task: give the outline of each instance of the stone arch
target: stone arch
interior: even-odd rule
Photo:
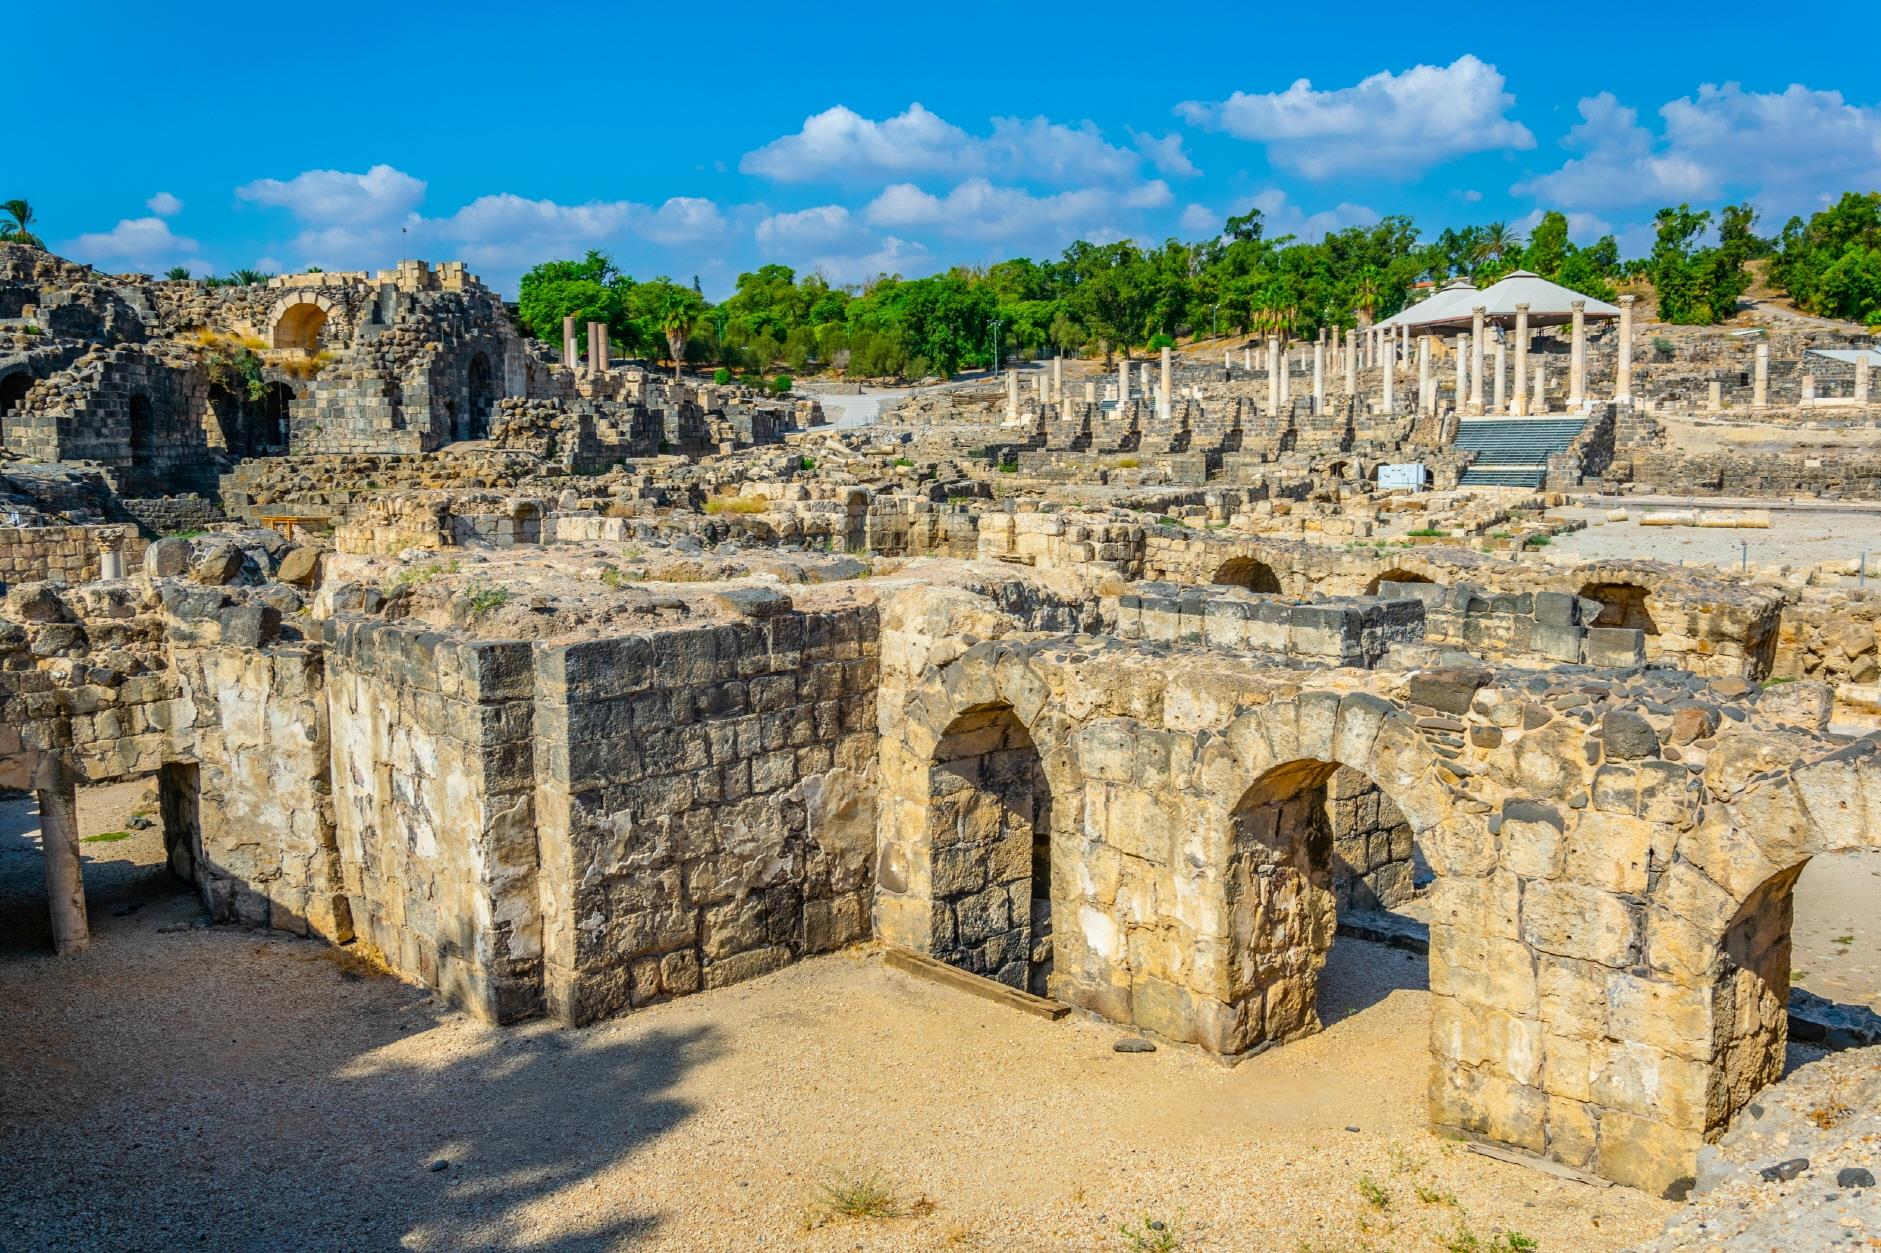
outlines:
[[[0,422],[4,420],[23,407],[26,395],[30,390],[35,380],[29,371],[22,368],[0,378]]]
[[[1331,478],[1346,479],[1354,477],[1352,471],[1351,463],[1345,460],[1336,460],[1325,467],[1324,473]]]
[[[318,351],[322,333],[333,310],[332,302],[323,297],[302,295],[290,298],[276,305],[269,315],[272,332],[272,345],[276,350],[295,351],[311,356]]]
[[[488,437],[491,417],[497,401],[497,386],[488,354],[480,350],[473,354],[466,368],[467,405],[461,439],[480,440]]]
[[[1272,566],[1265,562],[1251,556],[1236,556],[1228,559],[1217,567],[1209,582],[1215,584],[1239,586],[1257,594],[1282,594],[1282,587],[1278,576]]]
[[[1590,625],[1636,629],[1651,637],[1660,633],[1649,606],[1650,591],[1639,584],[1620,582],[1590,582],[1580,588],[1579,596],[1601,602],[1602,608],[1599,617]]]
[[[1435,584],[1434,580],[1421,573],[1400,567],[1393,567],[1378,574],[1369,580],[1365,589],[1365,595],[1374,596],[1380,594],[1380,585],[1387,582],[1405,584]]]

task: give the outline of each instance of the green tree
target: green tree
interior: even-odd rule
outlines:
[[[518,294],[518,320],[528,334],[547,343],[560,344],[564,317],[575,317],[578,352],[587,350],[587,329],[590,322],[606,323],[612,338],[621,340],[630,350],[639,348],[638,334],[628,315],[628,299],[635,285],[632,279],[618,272],[607,254],[592,250],[580,261],[564,260],[545,262],[534,267],[521,278]]]
[[[44,249],[43,241],[29,229],[37,219],[28,201],[21,199],[12,199],[0,203],[0,212],[6,216],[7,222],[0,222],[0,242],[9,242]]]
[[[1784,288],[1799,308],[1819,316],[1843,318],[1871,324],[1881,320],[1881,302],[1874,294],[1874,276],[1881,251],[1881,192],[1845,193],[1836,203],[1808,218],[1793,217],[1780,233],[1770,271],[1771,281]]]
[[[173,266],[166,271],[165,278],[171,281],[182,281],[191,279],[191,274],[188,268],[183,266]]]

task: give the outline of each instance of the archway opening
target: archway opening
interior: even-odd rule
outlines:
[[[1380,595],[1382,585],[1387,583],[1402,584],[1433,584],[1433,580],[1423,575],[1400,568],[1394,568],[1378,574],[1368,582],[1365,594],[1371,596]]]
[[[1269,564],[1250,557],[1235,557],[1227,560],[1217,569],[1210,581],[1215,584],[1237,586],[1258,594],[1281,595],[1282,589],[1278,576]]]
[[[1395,803],[1363,772],[1331,762],[1303,758],[1268,770],[1242,797],[1231,813],[1226,891],[1235,964],[1232,991],[1242,1032],[1241,1049],[1280,1043],[1310,1034],[1397,991],[1428,987],[1423,891],[1432,879],[1411,827]]]
[[[0,422],[23,407],[25,397],[34,382],[33,376],[23,368],[0,379]]]
[[[488,438],[490,418],[496,402],[496,389],[490,359],[486,353],[479,351],[472,356],[467,369],[467,385],[468,403],[464,428],[459,437],[463,439],[478,440]]]
[[[157,443],[154,412],[149,399],[140,393],[130,396],[128,405],[129,440],[132,459],[135,464],[146,464],[156,451]]]
[[[951,723],[936,748],[929,774],[928,841],[931,852],[932,954],[938,960],[1042,996],[1048,995],[1053,964],[1051,866],[1051,798],[1036,747],[1009,705],[996,704],[965,712]]]
[[[1602,606],[1601,612],[1591,625],[1603,627],[1616,627],[1641,630],[1645,635],[1657,635],[1659,630],[1649,610],[1647,589],[1635,584],[1598,582],[1584,585],[1578,594],[1583,598],[1598,601]]]
[[[277,349],[295,351],[311,356],[318,351],[321,335],[328,318],[327,312],[317,304],[309,301],[295,304],[286,309],[277,321],[273,330],[273,346]]]
[[[291,404],[295,398],[292,388],[284,383],[277,382],[268,386],[260,403],[256,423],[251,435],[251,444],[256,455],[277,455],[286,452],[289,446]]]

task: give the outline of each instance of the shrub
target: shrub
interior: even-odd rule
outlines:
[[[800,470],[805,471],[813,471],[817,465],[816,459],[807,455],[800,457],[799,466]]]
[[[779,374],[770,382],[770,390],[778,394],[787,394],[792,390],[793,384],[792,376],[788,374]]]
[[[1676,350],[1676,344],[1670,339],[1659,335],[1652,340],[1652,345],[1655,355],[1659,360],[1668,361],[1674,358]]]
[[[1139,468],[1141,464],[1140,459],[1135,457],[1121,457],[1114,463],[1114,467],[1120,469],[1132,469]]]
[[[903,456],[894,458],[892,465],[897,468],[910,468],[915,464],[910,458]]]
[[[741,377],[740,381],[743,385],[754,388],[762,388],[764,385],[764,380],[761,375],[748,372]]]
[[[1166,333],[1159,332],[1150,339],[1148,347],[1151,351],[1159,351],[1164,348],[1174,349],[1176,345],[1174,339]]]
[[[1000,462],[997,468],[1002,473],[1006,473],[1010,474],[1018,472],[1019,467],[1016,459],[1008,459]]]
[[[466,597],[466,604],[472,617],[481,617],[502,607],[508,603],[511,594],[508,588],[489,585],[480,585],[473,588]]]
[[[719,367],[714,372],[713,378],[715,383],[719,385],[728,385],[731,381],[733,376],[730,370],[724,367]]]

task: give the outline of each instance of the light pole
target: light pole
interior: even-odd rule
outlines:
[[[1002,320],[996,317],[992,322],[993,340],[993,355],[990,373],[996,377],[1000,370],[1001,362],[999,351],[999,331]]]

